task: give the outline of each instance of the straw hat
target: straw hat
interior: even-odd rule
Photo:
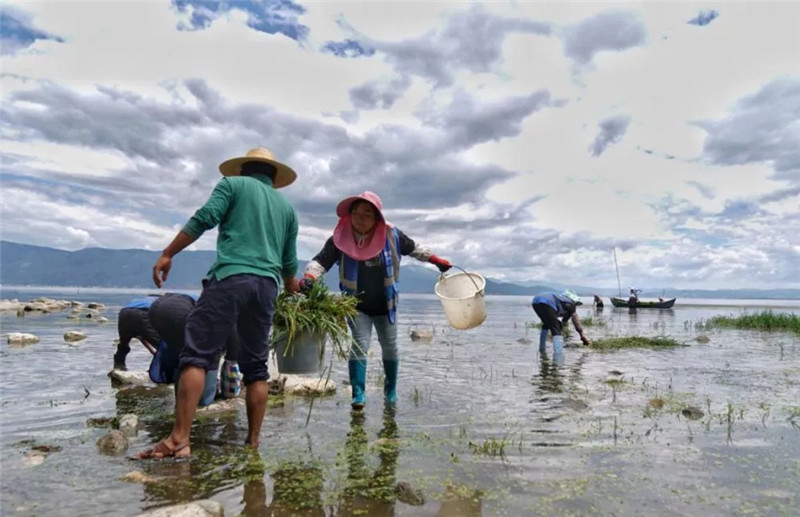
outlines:
[[[224,176],[235,176],[240,175],[242,165],[247,162],[258,162],[270,164],[275,167],[277,171],[273,183],[274,188],[281,188],[289,185],[294,182],[297,176],[296,172],[288,166],[276,160],[273,154],[269,149],[262,147],[258,147],[248,151],[244,157],[239,157],[230,159],[220,164],[219,169]]]

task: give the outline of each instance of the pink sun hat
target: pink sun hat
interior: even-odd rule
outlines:
[[[368,190],[358,195],[349,197],[338,203],[336,212],[340,219],[333,233],[334,244],[344,253],[355,260],[368,260],[378,255],[385,246],[386,234],[386,223],[382,211],[382,202],[378,195]],[[379,216],[371,234],[359,243],[356,238],[351,222],[350,210],[353,203],[360,200],[367,201],[375,207]]]

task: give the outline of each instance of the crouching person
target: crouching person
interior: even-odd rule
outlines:
[[[180,353],[184,346],[186,324],[189,314],[195,308],[196,298],[190,295],[177,293],[168,293],[153,302],[149,310],[149,320],[161,337],[161,343],[150,366],[150,378],[157,383],[175,384],[176,396],[178,391],[178,367]],[[198,406],[203,407],[210,405],[216,398],[230,398],[239,395],[241,378],[238,367],[238,351],[239,345],[238,336],[235,331],[226,342],[225,361],[221,370],[214,367],[207,369],[203,391]],[[211,361],[212,366],[219,365],[219,357]]]

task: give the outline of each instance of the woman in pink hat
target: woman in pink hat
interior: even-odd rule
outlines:
[[[397,343],[396,310],[398,295],[400,257],[409,255],[418,260],[435,264],[442,273],[451,268],[450,262],[431,254],[427,248],[419,245],[384,219],[380,196],[366,190],[361,194],[344,199],[337,206],[338,224],[320,252],[307,264],[301,288],[306,290],[335,264],[339,264],[340,289],[344,292],[358,296],[357,315],[350,323],[356,345],[351,350],[348,364],[352,393],[352,409],[361,410],[365,404],[366,358],[374,326],[381,346],[385,377],[384,390],[385,402],[393,404],[397,401],[396,388],[399,361]]]

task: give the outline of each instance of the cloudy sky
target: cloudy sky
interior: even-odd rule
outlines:
[[[616,287],[612,249],[616,248],[623,285],[693,288],[800,287],[800,3],[655,3],[651,4],[547,3],[226,1],[18,2],[4,0],[0,12],[2,75],[0,115],[2,146],[2,239],[71,250],[89,247],[162,249],[209,194],[219,177],[218,163],[264,145],[297,170],[299,180],[284,190],[300,216],[299,258],[312,257],[334,229],[334,205],[345,196],[371,189],[383,198],[387,218],[406,233],[462,267],[499,279]],[[215,233],[196,242],[196,249],[214,249]]]

